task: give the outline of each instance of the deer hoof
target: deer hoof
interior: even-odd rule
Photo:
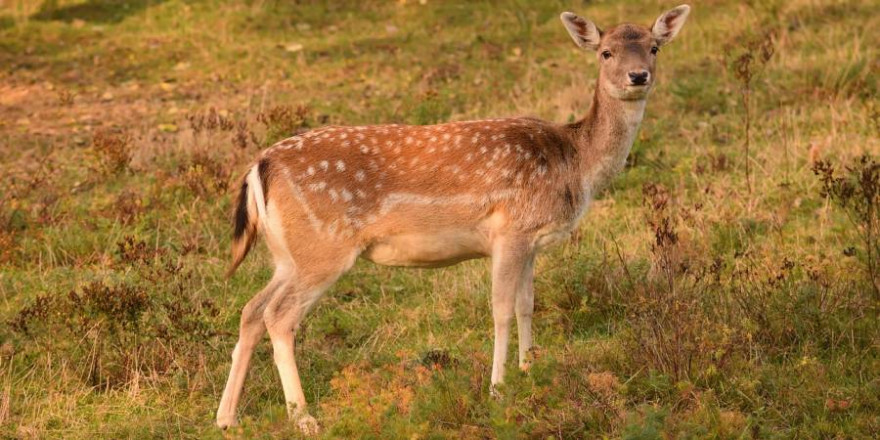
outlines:
[[[298,427],[303,434],[307,436],[313,436],[319,434],[319,429],[318,424],[315,418],[307,414],[302,414],[304,415],[299,416],[296,422]]]
[[[492,384],[489,389],[490,395],[493,399],[497,401],[501,401],[503,399],[503,395],[502,394],[499,390],[497,385],[496,384]]]
[[[237,418],[233,415],[229,416],[218,416],[216,422],[217,426],[221,429],[225,430],[228,428],[236,426],[238,422]]]

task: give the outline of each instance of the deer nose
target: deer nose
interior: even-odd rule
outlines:
[[[632,71],[628,73],[629,78],[632,85],[647,85],[649,77],[649,72],[645,70],[639,71]]]

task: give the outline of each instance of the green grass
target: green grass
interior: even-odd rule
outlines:
[[[440,270],[396,270],[361,262],[323,298],[297,336],[297,357],[307,397],[326,438],[872,438],[880,431],[879,299],[871,291],[865,242],[844,211],[824,197],[812,162],[829,159],[839,172],[863,154],[880,154],[877,96],[878,16],[868,2],[840,0],[739,3],[725,0],[697,4],[678,39],[660,53],[658,82],[626,171],[597,199],[572,240],[542,256],[537,264],[535,334],[540,349],[528,375],[511,365],[501,400],[488,396],[492,340],[487,260]],[[221,278],[229,256],[231,189],[259,150],[291,130],[328,124],[418,123],[525,114],[565,122],[586,113],[596,72],[594,57],[576,50],[556,17],[563,9],[576,11],[607,27],[621,21],[649,23],[668,6],[628,2],[504,1],[350,2],[17,0],[0,3],[0,334],[0,438],[270,438],[299,436],[285,414],[281,389],[267,341],[256,351],[240,408],[242,426],[224,434],[212,422],[228,370],[241,308],[271,277],[267,252],[261,244],[230,281]],[[744,112],[738,80],[729,67],[743,40],[772,32],[775,52],[753,81],[751,155],[744,157]],[[189,119],[213,109],[232,124],[195,130]],[[652,221],[669,220],[678,239],[658,246]],[[751,160],[751,192],[745,181],[745,160]],[[665,208],[651,207],[657,196],[669,199]]]

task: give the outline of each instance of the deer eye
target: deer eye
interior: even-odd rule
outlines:
[[[607,59],[611,58],[612,55],[610,51],[606,50],[601,53],[602,57],[607,60]]]
[[[650,51],[652,55],[656,55],[658,53],[659,49],[657,46],[653,46]]]

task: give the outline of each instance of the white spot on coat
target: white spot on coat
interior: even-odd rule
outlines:
[[[344,201],[348,202],[352,199],[352,195],[347,189],[343,188],[340,192],[340,195]]]

